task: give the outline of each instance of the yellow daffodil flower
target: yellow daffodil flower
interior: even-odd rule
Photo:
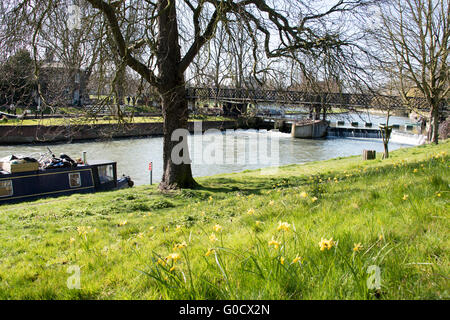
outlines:
[[[355,243],[354,246],[353,251],[356,252],[360,251],[362,248],[362,247],[361,243]]]
[[[172,260],[175,264],[180,258],[181,260],[181,258],[180,254],[176,253],[172,253],[168,255],[166,259],[167,260]]]
[[[163,265],[163,266],[167,263],[165,261],[160,258],[158,258],[157,264]]]
[[[212,242],[216,242],[218,239],[214,233],[212,233],[209,238],[210,241]]]
[[[298,255],[293,259],[292,264],[295,264],[299,262],[301,263],[301,257]]]
[[[275,249],[278,249],[281,244],[282,243],[278,241],[273,238],[272,237],[271,241],[268,242],[269,247],[272,246],[274,246]]]
[[[173,249],[174,251],[179,250],[181,250],[187,247],[187,244],[184,240],[183,242],[175,245]]]
[[[329,240],[322,238],[320,242],[319,243],[320,250],[323,251],[326,249],[330,250],[334,245],[335,244],[331,237]]]
[[[290,231],[290,224],[286,223],[288,222],[283,222],[279,221],[279,224],[277,228],[277,231],[280,231],[281,230],[285,232]]]

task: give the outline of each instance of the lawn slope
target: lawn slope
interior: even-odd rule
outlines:
[[[363,161],[358,156],[284,167],[275,170],[261,170],[199,178],[202,188],[161,194],[154,185],[112,192],[47,199],[0,207],[0,299],[449,299],[449,162],[448,153],[450,145],[448,141],[436,146],[424,146],[394,151],[388,160]]]

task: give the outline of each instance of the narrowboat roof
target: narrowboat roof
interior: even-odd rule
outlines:
[[[92,165],[96,166],[98,165],[102,165],[115,164],[116,162],[117,161],[105,160],[88,160],[86,164],[87,166]]]
[[[105,160],[90,160],[88,163],[84,164],[78,164],[77,167],[70,167],[58,168],[44,169],[40,168],[39,170],[35,171],[26,171],[15,173],[11,173],[6,171],[0,170],[0,177],[13,176],[18,177],[23,176],[27,176],[31,174],[35,174],[36,172],[40,173],[44,173],[49,172],[49,173],[56,172],[63,172],[80,170],[88,168],[90,166],[96,166],[105,165],[116,164],[116,162],[115,161]]]

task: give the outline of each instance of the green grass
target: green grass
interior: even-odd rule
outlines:
[[[34,126],[38,125],[43,126],[62,126],[72,125],[105,124],[117,124],[118,120],[114,117],[110,116],[106,116],[104,117],[100,117],[96,119],[90,118],[81,117],[75,118],[56,118],[34,119],[26,119],[22,120],[10,119],[5,122],[0,122],[0,125],[13,126]],[[135,117],[132,119],[126,116],[123,120],[129,123],[156,123],[163,122],[163,117]],[[196,116],[192,116],[188,119],[191,121],[201,120],[204,121],[231,121],[236,120],[231,118],[220,116],[202,116],[198,115]]]
[[[437,146],[424,146],[393,151],[389,160],[364,161],[354,157],[283,167],[275,173],[258,170],[200,178],[201,188],[160,194],[155,187],[145,186],[113,192],[48,199],[0,207],[0,299],[449,299],[449,162],[448,153],[450,142],[446,141]],[[68,289],[66,283],[72,274],[68,267],[79,265],[81,272],[81,289]],[[368,288],[369,266],[378,266],[381,271],[381,289]],[[319,244],[322,238],[334,240],[332,248],[321,251]],[[175,251],[181,258],[175,263],[165,258]],[[277,230],[280,222],[286,222],[287,231]],[[184,242],[187,246],[174,251],[174,247]],[[221,233],[213,229],[216,224],[222,227]],[[353,250],[358,242],[363,247],[358,251]]]

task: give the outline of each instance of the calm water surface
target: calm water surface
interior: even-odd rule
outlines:
[[[362,154],[363,149],[369,149],[383,152],[383,146],[381,140],[371,139],[341,139],[331,138],[320,140],[312,140],[294,139],[288,134],[276,132],[260,132],[253,130],[239,130],[231,133],[218,132],[201,135],[193,135],[189,137],[190,150],[193,161],[192,168],[194,176],[206,176],[223,173],[238,172],[249,169],[255,169],[272,166],[299,163]],[[149,184],[148,162],[153,161],[153,182],[159,182],[162,175],[162,137],[152,137],[148,138],[129,139],[109,141],[49,145],[50,149],[58,156],[62,152],[74,158],[82,157],[82,151],[86,151],[88,160],[110,160],[118,162],[118,175],[125,174],[130,175],[137,185]],[[0,158],[13,154],[18,155],[26,155],[37,154],[46,152],[46,145],[22,145],[18,146],[0,146]],[[265,153],[260,141],[267,141],[268,150],[279,150],[263,160],[252,157],[259,152]],[[201,160],[207,154],[215,155],[221,160],[211,164]],[[390,143],[390,150],[411,146],[403,143]]]

